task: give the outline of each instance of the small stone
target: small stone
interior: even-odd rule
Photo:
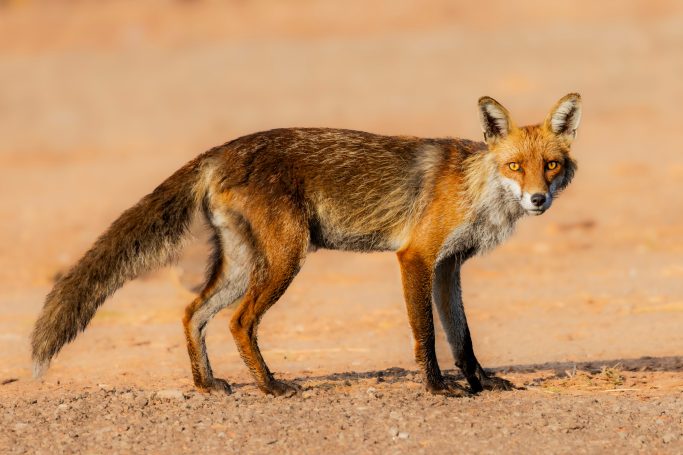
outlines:
[[[57,408],[60,411],[65,411],[69,409],[69,405],[65,403],[58,405]]]
[[[181,390],[175,389],[164,389],[156,392],[155,397],[159,399],[174,400],[186,400]]]
[[[389,415],[390,418],[393,419],[397,420],[401,418],[401,414],[395,411],[391,411]]]
[[[396,437],[399,435],[399,431],[396,427],[392,427],[389,429],[389,433],[391,437]]]
[[[115,388],[112,386],[108,384],[98,384],[98,387],[102,390],[106,392],[113,392]]]
[[[667,444],[675,440],[676,439],[676,435],[673,433],[667,433],[662,436],[662,441],[666,444]]]
[[[376,398],[380,398],[384,395],[381,392],[377,391],[377,389],[373,387],[369,387],[366,391],[366,393],[371,397]]]
[[[26,423],[19,422],[14,425],[14,430],[18,432],[22,431],[29,427],[30,426]]]
[[[313,390],[305,390],[302,394],[302,398],[307,399],[316,396],[316,392]]]
[[[409,438],[409,433],[407,432],[399,432],[397,435],[398,438],[400,439],[404,439],[404,440]]]

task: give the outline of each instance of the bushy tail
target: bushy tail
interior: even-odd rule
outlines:
[[[169,262],[180,247],[181,241],[205,192],[201,182],[203,156],[200,156],[180,169],[118,218],[73,268],[57,282],[46,298],[45,304],[32,332],[33,377],[39,377],[47,368],[51,360],[65,344],[73,340],[79,332],[84,330],[104,301],[127,281],[146,271],[162,266]]]

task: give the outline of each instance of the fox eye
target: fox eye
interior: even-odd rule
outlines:
[[[520,165],[519,164],[515,162],[512,162],[508,164],[508,167],[513,171],[517,171],[520,169]]]
[[[559,163],[556,161],[549,161],[546,165],[547,169],[549,170],[553,170],[557,168]]]

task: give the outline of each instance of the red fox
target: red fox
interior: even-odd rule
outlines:
[[[241,137],[205,152],[181,168],[131,208],[123,213],[74,267],[56,282],[31,333],[34,375],[39,377],[59,350],[85,328],[103,302],[125,282],[148,270],[167,264],[179,248],[195,212],[202,212],[213,233],[213,252],[206,284],[185,312],[183,322],[194,383],[199,390],[231,392],[229,383],[213,376],[205,345],[206,325],[217,312],[230,305],[237,305],[229,326],[240,354],[261,391],[278,396],[295,394],[298,388],[275,378],[264,361],[257,343],[257,327],[262,316],[283,294],[303,264],[307,253],[320,248],[363,252],[397,251],[410,326],[414,337],[414,354],[428,392],[460,396],[460,390],[445,382],[436,359],[432,304],[437,309],[455,360],[474,393],[487,389],[510,389],[513,384],[486,373],[475,356],[462,302],[460,267],[468,258],[493,248],[509,236],[518,220],[525,214],[542,215],[571,180],[577,167],[569,152],[581,117],[581,96],[572,92],[558,101],[542,124],[516,127],[505,108],[491,97],[482,97],[478,103],[484,143],[452,138],[438,139],[382,136],[358,131],[319,128],[277,129]]]

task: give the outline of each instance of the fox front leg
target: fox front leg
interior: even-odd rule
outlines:
[[[422,371],[423,381],[427,390],[431,393],[452,396],[464,396],[466,392],[445,382],[438,365],[435,349],[435,340],[431,297],[432,269],[430,261],[418,251],[406,250],[398,253],[400,264],[406,304],[411,327],[415,344],[415,358]]]
[[[435,269],[433,291],[433,299],[438,312],[457,367],[461,369],[473,392],[477,393],[484,389],[491,390],[510,390],[514,388],[513,384],[504,379],[488,375],[481,366],[475,356],[462,300],[460,273],[461,261],[455,256],[449,256],[438,263]]]

